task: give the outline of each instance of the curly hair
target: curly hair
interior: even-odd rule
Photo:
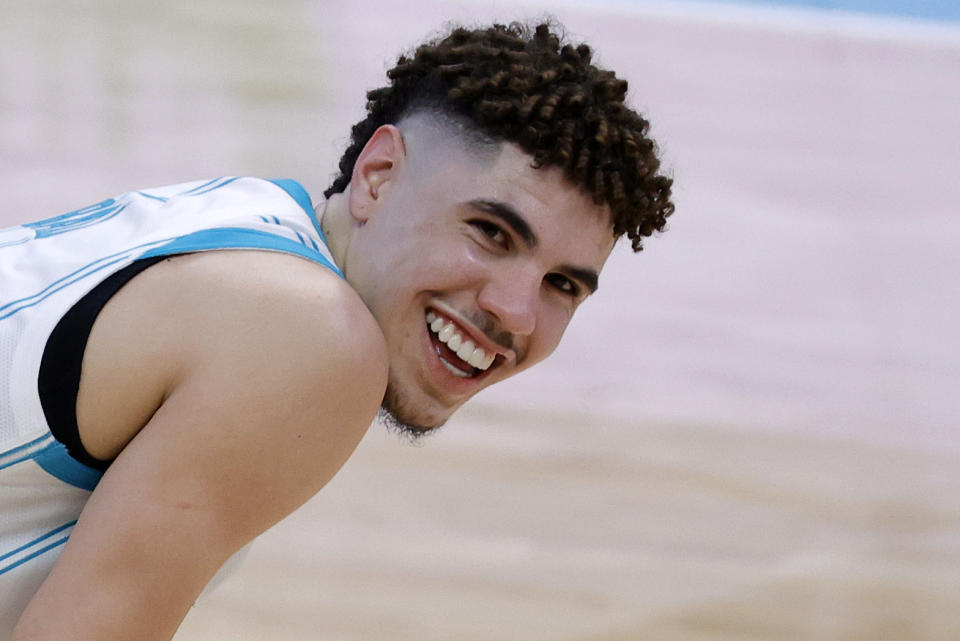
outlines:
[[[414,52],[400,56],[395,67],[386,72],[391,84],[367,92],[367,117],[352,127],[351,142],[339,162],[340,173],[324,193],[326,198],[347,188],[358,156],[375,130],[384,124],[393,123],[414,112],[426,110],[465,120],[482,135],[492,140],[514,142],[533,157],[533,167],[556,166],[599,205],[607,204],[613,215],[614,237],[628,236],[634,251],[642,251],[642,239],[664,228],[675,207],[670,199],[672,179],[657,173],[660,166],[655,143],[647,135],[650,123],[624,104],[628,82],[593,64],[590,46],[564,44],[547,23],[532,28],[516,23],[480,29],[455,28],[447,35],[419,46]]]

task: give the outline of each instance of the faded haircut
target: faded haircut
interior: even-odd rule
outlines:
[[[642,250],[642,239],[665,229],[667,217],[675,211],[671,196],[672,179],[661,174],[656,144],[647,135],[649,122],[624,104],[628,83],[611,71],[594,66],[590,46],[566,44],[549,23],[531,27],[514,23],[474,29],[458,27],[402,56],[387,73],[390,84],[367,92],[367,117],[352,127],[351,142],[339,162],[339,173],[325,193],[326,198],[343,191],[349,183],[357,157],[375,130],[385,124],[396,124],[406,115],[422,111],[449,116],[453,121],[467,123],[466,135],[477,134],[476,142],[503,141],[514,142],[533,157],[533,167],[556,166],[563,170],[567,178],[600,205],[608,205],[613,216],[613,236],[629,238],[634,251]]]

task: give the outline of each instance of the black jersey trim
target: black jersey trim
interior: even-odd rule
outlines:
[[[167,257],[156,256],[139,260],[109,276],[81,299],[62,317],[48,338],[41,361],[38,380],[38,388],[41,404],[48,426],[55,439],[64,444],[71,456],[79,462],[96,469],[105,470],[112,461],[94,458],[85,449],[80,439],[76,415],[76,406],[81,374],[82,360],[91,329],[101,310],[114,294],[139,273]]]

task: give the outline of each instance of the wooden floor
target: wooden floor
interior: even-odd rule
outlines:
[[[597,3],[552,9],[574,35],[597,45],[600,60],[629,78],[633,103],[648,114],[676,180],[678,209],[669,231],[636,257],[620,246],[604,272],[600,294],[582,309],[557,353],[541,367],[481,396],[423,447],[410,447],[375,425],[341,474],[313,501],[256,542],[236,573],[196,605],[176,640],[391,640],[941,641],[960,638],[960,294],[957,283],[960,191],[960,28],[797,12],[672,8],[671,3]],[[0,4],[0,223],[13,224],[74,209],[130,189],[228,174],[294,177],[318,195],[326,185],[366,89],[379,83],[389,58],[452,18],[509,20],[518,14],[495,2],[423,2],[414,12],[398,3],[198,0],[185,9],[124,0],[85,4],[15,0]],[[546,6],[531,4],[521,14],[539,16]]]

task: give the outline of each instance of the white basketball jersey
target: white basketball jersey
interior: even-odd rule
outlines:
[[[70,308],[104,279],[138,259],[210,250],[251,249],[286,252],[323,264],[343,276],[334,264],[306,191],[294,181],[228,177],[124,194],[51,219],[0,230],[0,639],[6,639],[27,602],[48,572],[102,472],[76,462],[50,432],[39,400],[38,377],[43,350],[52,330]]]

